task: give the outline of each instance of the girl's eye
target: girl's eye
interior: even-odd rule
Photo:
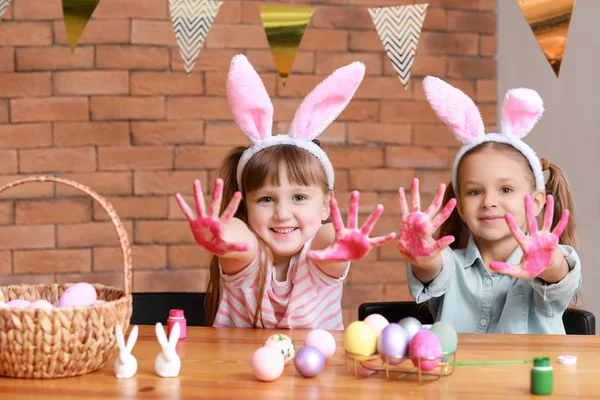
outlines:
[[[295,195],[293,198],[294,201],[300,201],[305,200],[308,198],[304,195],[298,194],[299,195]]]
[[[258,199],[259,204],[260,203],[266,203],[274,201],[272,197],[265,196]]]
[[[470,191],[469,190],[468,195],[469,195],[473,196],[478,195],[482,192],[481,191],[477,189],[474,189]]]
[[[514,190],[512,188],[508,187],[504,187],[503,189],[502,187],[502,192],[505,193],[510,193]]]

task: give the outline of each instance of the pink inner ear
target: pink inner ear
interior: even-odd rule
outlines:
[[[508,91],[502,107],[502,124],[503,130],[507,133],[521,138],[528,134],[536,123],[544,111],[543,102],[538,93],[530,89],[521,88]]]

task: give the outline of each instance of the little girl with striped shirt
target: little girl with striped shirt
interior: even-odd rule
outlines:
[[[344,227],[336,201],[333,195],[334,175],[332,164],[316,139],[347,105],[364,77],[365,65],[356,62],[336,70],[306,97],[295,115],[288,135],[272,135],[273,105],[259,76],[243,55],[237,55],[232,59],[227,82],[227,94],[234,120],[253,145],[234,149],[224,161],[214,188],[210,208],[206,209],[200,182],[194,181],[196,214],[178,194],[177,200],[190,225],[197,243],[213,253],[206,301],[207,324],[216,327],[297,328],[343,330],[341,307],[342,287],[351,260],[362,259],[374,247],[395,239],[395,232],[383,237],[370,238],[369,234],[384,208],[379,204],[360,229],[357,223],[359,193],[354,191],[351,195],[348,226]],[[325,223],[331,215],[333,223]]]

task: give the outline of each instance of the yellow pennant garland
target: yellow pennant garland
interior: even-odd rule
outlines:
[[[522,11],[540,47],[557,77],[559,76],[560,69],[566,44],[570,22],[575,3],[575,0],[516,0]]]
[[[1,19],[4,13],[9,5],[11,1],[12,0],[0,0],[0,19]]]
[[[314,12],[314,8],[308,7],[274,6],[260,6],[260,12],[262,21],[270,48],[281,82],[285,86],[289,75],[300,43]]]
[[[63,10],[65,27],[71,52],[73,53],[79,41],[80,37],[100,0],[62,0],[62,4]]]

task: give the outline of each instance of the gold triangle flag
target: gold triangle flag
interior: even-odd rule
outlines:
[[[100,0],[62,0],[62,4],[65,27],[71,52],[73,53],[79,41],[80,37]]]
[[[308,7],[276,6],[260,6],[260,11],[262,22],[270,48],[281,82],[285,86],[289,75],[299,46],[306,29],[313,15],[314,8]]]
[[[8,7],[11,1],[12,0],[0,0],[0,20]]]
[[[428,4],[417,4],[412,5],[376,8],[369,8],[368,11],[379,35],[384,48],[401,82],[407,91],[411,70],[416,54],[417,47]]]
[[[558,77],[566,44],[570,22],[575,3],[575,0],[516,0],[522,11],[541,49],[557,77]]]

